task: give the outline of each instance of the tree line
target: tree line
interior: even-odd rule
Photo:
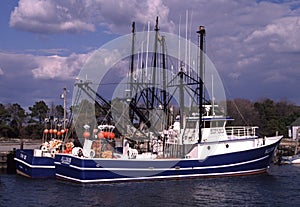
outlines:
[[[227,107],[227,115],[235,120],[229,122],[227,125],[243,126],[247,125],[250,126],[259,126],[259,136],[272,136],[277,132],[287,138],[288,128],[296,119],[300,117],[300,107],[285,100],[277,101],[269,99],[265,99],[257,101],[252,101],[245,99],[235,99],[226,101]],[[0,137],[11,138],[24,138],[41,139],[43,131],[47,125],[46,120],[50,117],[55,117],[59,120],[63,120],[63,114],[64,110],[62,105],[54,105],[53,103],[49,106],[43,101],[38,101],[32,106],[28,107],[28,111],[25,111],[18,103],[10,104],[0,104]]]
[[[32,106],[28,107],[28,112],[17,103],[4,105],[0,102],[0,137],[11,138],[22,138],[41,139],[43,131],[47,123],[46,119],[50,117],[56,117],[56,119],[63,119],[64,110],[62,105],[54,105],[53,103],[49,106],[43,101],[38,101]]]
[[[228,124],[243,126],[241,125],[255,126],[259,126],[259,136],[272,136],[276,134],[276,131],[279,135],[283,135],[284,137],[288,137],[288,128],[294,121],[300,117],[300,107],[286,100],[276,101],[269,99],[265,99],[258,101],[254,102],[246,99],[236,99],[227,101],[227,114],[235,120]]]

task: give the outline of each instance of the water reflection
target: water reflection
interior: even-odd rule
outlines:
[[[1,174],[0,194],[1,206],[81,206],[202,206],[206,205],[211,206],[274,206],[300,205],[300,197],[299,193],[300,187],[300,166],[295,166],[287,165],[285,166],[272,166],[268,174],[240,177],[211,178],[207,179],[202,178],[185,180],[153,181],[106,184],[75,184],[54,179],[42,180],[29,179],[16,175]]]

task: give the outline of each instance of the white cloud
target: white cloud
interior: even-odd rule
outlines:
[[[285,75],[287,74],[282,73],[282,71],[271,71],[273,72],[269,72],[265,80],[263,81],[266,82],[270,82],[279,83],[285,81],[289,81],[289,78]]]
[[[240,77],[240,73],[236,72],[232,72],[228,74],[229,77],[233,79],[238,79]]]
[[[86,18],[89,17],[89,12],[85,5],[85,1],[63,1],[65,2],[55,0],[51,1],[22,0],[20,0],[18,5],[11,14],[9,26],[19,29],[33,32],[42,33],[49,33],[72,32],[91,31],[95,31],[95,27],[92,23],[88,22]]]
[[[257,57],[249,57],[245,58],[240,58],[242,59],[238,61],[237,64],[238,67],[242,68],[250,64],[252,64],[259,61],[260,59]]]
[[[105,0],[84,0],[78,1],[68,0],[62,1],[58,0],[46,1],[26,0],[20,0],[18,6],[14,8],[10,18],[10,26],[19,29],[39,33],[81,32],[84,31],[94,32],[97,25],[108,27],[109,32],[118,33],[130,32],[130,28],[127,26],[133,21],[144,25],[149,21],[155,21],[156,15],[161,19],[160,26],[167,28],[168,32],[174,30],[174,23],[168,20],[169,8],[164,4],[162,0],[149,0],[145,1],[131,0],[120,1],[116,0],[109,1]]]
[[[25,52],[31,54],[48,55],[46,56],[51,55],[68,54],[70,51],[68,49],[64,48],[53,48],[45,49],[41,48],[43,49],[26,49]],[[90,50],[92,50],[91,48]]]
[[[149,21],[154,22],[157,16],[159,17],[159,26],[165,28],[167,32],[168,31],[171,32],[175,32],[175,28],[174,22],[169,20],[169,13],[170,11],[168,6],[161,0],[147,0],[145,4],[140,6],[136,7],[135,12],[135,17],[134,15],[135,20],[141,23],[142,24],[144,24]]]
[[[22,30],[40,33],[84,32],[103,31],[116,34],[126,34],[130,32],[130,25],[133,20],[137,23],[137,31],[147,30],[146,24],[150,21],[152,30],[155,23],[155,18],[159,15],[159,26],[162,31],[177,33],[181,16],[181,35],[185,37],[185,11],[189,9],[190,30],[192,40],[197,43],[197,38],[195,32],[199,25],[205,25],[207,33],[206,40],[207,51],[211,59],[216,65],[222,75],[238,81],[242,80],[246,83],[250,79],[261,83],[265,81],[269,83],[276,81],[275,87],[284,82],[288,84],[294,82],[288,80],[299,78],[300,74],[298,69],[300,59],[294,54],[300,51],[300,11],[297,1],[291,1],[276,3],[265,1],[249,1],[199,0],[180,1],[166,0],[149,0],[145,1],[135,0],[126,0],[122,1],[116,0],[83,0],[79,1],[69,0],[54,0],[48,1],[20,0],[18,5],[11,14],[10,26]],[[73,57],[51,56],[41,56],[27,57],[27,61],[32,61],[31,67],[34,78],[61,78],[66,75],[73,76],[76,69],[82,64],[85,55],[73,54]],[[287,67],[291,68],[292,75],[281,76]],[[243,87],[235,87],[242,91]],[[258,87],[255,83],[253,87]]]
[[[8,79],[11,79],[19,77],[27,78],[42,79],[48,79],[67,80],[74,79],[77,75],[83,66],[86,60],[91,54],[76,54],[74,53],[69,56],[65,57],[56,55],[46,56],[42,56],[26,54],[8,53],[0,52],[0,61],[5,67],[7,72],[5,74]],[[0,73],[3,72],[0,67]]]
[[[3,75],[4,75],[4,73],[1,67],[0,68],[0,76]]]
[[[51,56],[38,56],[34,58],[37,65],[37,67],[33,69],[32,70],[33,77],[39,79],[53,79],[53,78],[65,80],[68,79],[74,79],[82,67],[89,55],[90,54],[72,54],[68,57],[63,57],[55,55]]]
[[[285,17],[278,19],[275,20],[271,23],[267,25],[262,29],[260,30],[256,30],[248,37],[248,41],[260,39],[268,39],[269,44],[268,45],[273,49],[279,51],[292,52],[296,52],[300,51],[300,37],[299,33],[300,29],[300,17],[298,16],[296,17]]]

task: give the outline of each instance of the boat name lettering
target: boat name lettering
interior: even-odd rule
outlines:
[[[224,129],[220,128],[211,128],[210,131],[211,134],[223,134],[224,133]]]
[[[27,157],[27,155],[26,154],[20,153],[20,158],[24,159],[25,161]]]
[[[68,157],[62,157],[61,159],[61,163],[64,164],[65,164],[69,165],[71,162],[72,158]]]
[[[269,153],[274,150],[275,147],[273,147],[265,150],[265,154]]]

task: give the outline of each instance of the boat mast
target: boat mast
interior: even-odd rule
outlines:
[[[157,59],[157,52],[158,36],[158,30],[159,32],[158,23],[158,16],[156,17],[155,34],[154,51],[154,60],[153,65],[152,82],[152,90],[151,105],[151,109],[154,109],[154,99],[156,95],[155,91],[156,91],[155,87],[156,83],[156,75]]]
[[[64,103],[63,101],[64,105],[64,118],[63,125],[63,129],[66,129],[66,92],[67,92],[66,88],[63,88],[63,95]]]
[[[134,51],[135,35],[135,22],[132,22],[132,41],[131,56],[130,73],[130,86],[129,97],[131,101],[131,103],[134,99],[132,98],[133,90],[133,80],[134,64]],[[133,111],[131,110],[130,110],[129,114],[130,118],[129,116],[131,122],[133,123],[134,115]],[[134,105],[136,104],[135,102]]]
[[[180,129],[184,129],[185,128],[184,123],[185,114],[184,113],[184,103],[185,105],[184,96],[184,79],[183,81],[184,76],[184,72],[182,66],[180,66],[179,77],[180,78],[179,81],[180,81],[179,84],[179,100],[180,104],[179,102],[180,108]]]
[[[167,94],[167,76],[166,72],[167,68],[166,63],[166,59],[165,42],[165,38],[166,37],[162,36],[161,45],[162,43],[162,55],[163,73],[163,89],[162,93],[163,99],[163,110],[166,116],[165,124],[164,128],[167,129],[168,129],[169,125],[169,115],[168,111]]]
[[[131,56],[130,74],[130,99],[132,96],[133,84],[133,80],[134,64],[134,51],[135,35],[135,22],[132,22],[132,41]]]
[[[63,88],[63,92],[62,96],[64,100],[63,101],[63,110],[64,108],[63,114],[64,112],[63,117],[64,115],[63,122],[63,129],[66,130],[66,110],[67,112],[66,105],[66,97],[67,89],[65,88]],[[66,134],[66,131],[63,136],[63,141],[62,150],[66,149],[65,148]]]
[[[204,44],[205,30],[204,26],[199,26],[199,30],[197,31],[198,35],[198,39],[199,49],[198,55],[200,56],[198,59],[198,63],[199,79],[199,91],[200,89],[199,96],[199,128],[198,126],[199,132],[199,136],[198,143],[201,143],[202,139],[202,131],[201,131],[203,123],[202,121],[203,107],[204,84],[203,80],[204,76],[204,53],[203,48],[204,50]]]

